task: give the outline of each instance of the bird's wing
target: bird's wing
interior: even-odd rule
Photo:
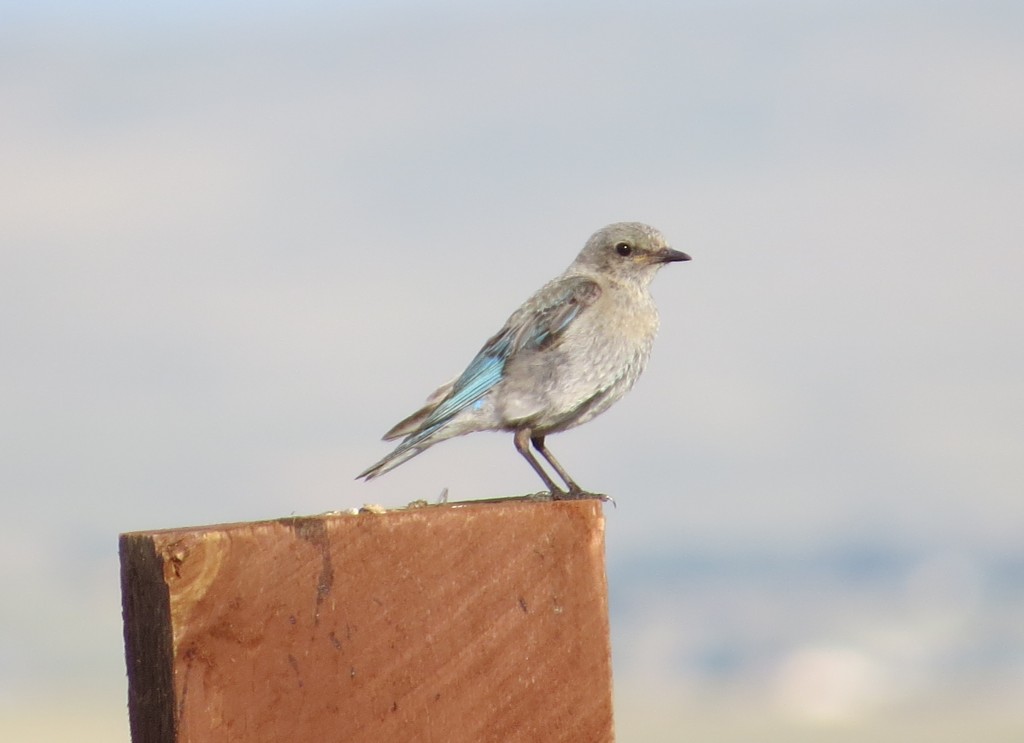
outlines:
[[[440,403],[451,394],[457,380],[451,380],[431,394],[421,408],[394,426],[382,438],[386,441],[397,439],[422,430],[423,423]]]
[[[418,421],[420,430],[444,422],[463,409],[479,400],[502,379],[504,368],[509,359],[524,350],[542,350],[551,346],[562,336],[576,318],[600,296],[602,288],[594,281],[584,277],[572,276],[555,280],[544,287],[508,320],[505,326],[488,341],[453,385],[449,394],[424,418]]]

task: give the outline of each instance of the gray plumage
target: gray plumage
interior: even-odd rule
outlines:
[[[639,222],[611,224],[592,235],[568,269],[531,296],[484,346],[460,376],[437,389],[422,408],[390,429],[384,440],[404,438],[392,452],[358,476],[369,480],[390,470],[441,441],[475,431],[496,430],[513,432],[515,446],[545,483],[554,498],[588,497],[545,447],[545,437],[589,421],[623,396],[633,385],[647,363],[658,327],[658,314],[648,287],[659,268],[669,262],[690,260],[689,256],[670,247],[661,232]],[[531,442],[564,481],[567,490],[559,488],[530,451]]]

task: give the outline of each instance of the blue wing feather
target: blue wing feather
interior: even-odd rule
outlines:
[[[600,289],[594,281],[575,276],[551,288],[555,296],[525,316],[517,312],[500,332],[488,341],[456,381],[449,396],[438,405],[422,423],[421,429],[425,429],[448,420],[462,410],[478,401],[502,379],[507,361],[520,351],[541,349],[549,346],[563,334],[586,306],[592,304],[600,294]]]
[[[506,362],[510,354],[511,336],[507,326],[487,342],[460,377],[456,380],[451,395],[436,407],[424,422],[423,426],[427,427],[435,423],[447,420],[466,407],[476,402],[501,380]]]
[[[507,357],[499,355],[479,355],[456,382],[451,396],[441,403],[424,421],[424,427],[428,427],[434,423],[446,420],[461,410],[477,401],[501,380]]]

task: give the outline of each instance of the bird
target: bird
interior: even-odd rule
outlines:
[[[527,299],[484,345],[459,376],[436,389],[421,408],[395,425],[382,438],[386,441],[402,439],[391,452],[356,477],[371,481],[444,440],[478,431],[511,431],[515,448],[542,480],[552,500],[606,497],[588,492],[578,485],[547,447],[547,436],[584,424],[603,412],[630,390],[647,364],[660,320],[648,286],[660,268],[671,262],[691,261],[690,255],[670,247],[662,232],[640,222],[618,222],[596,231],[566,270]],[[535,457],[531,444],[563,481],[561,488]]]

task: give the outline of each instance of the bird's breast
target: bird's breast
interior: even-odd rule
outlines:
[[[505,418],[510,423],[527,420],[539,429],[551,432],[566,429],[587,421],[604,411],[628,391],[642,372],[647,362],[658,326],[657,312],[647,293],[617,291],[613,288],[603,292],[599,300],[578,317],[555,345],[537,353],[519,357],[508,366],[502,395]]]

